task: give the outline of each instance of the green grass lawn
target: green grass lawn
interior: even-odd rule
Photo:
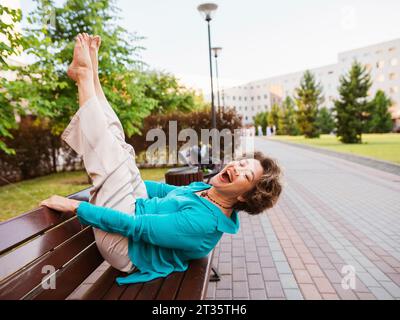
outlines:
[[[24,181],[0,187],[0,221],[6,220],[37,207],[40,202],[45,199],[54,194],[65,196],[89,187],[87,177],[85,171],[79,171],[75,172],[64,172]],[[155,168],[153,169],[140,169],[142,178],[146,180],[159,180],[164,179],[164,175],[167,169],[163,168]]]
[[[302,136],[275,136],[273,139],[286,141],[295,143],[299,143],[327,149],[339,152],[351,153],[357,155],[359,155],[400,164],[400,134],[390,133],[386,134],[363,134],[362,136],[363,144],[342,144],[335,136],[329,135],[321,135],[321,137],[316,139],[307,139]]]

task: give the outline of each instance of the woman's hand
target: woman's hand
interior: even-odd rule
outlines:
[[[76,212],[77,209],[80,203],[80,201],[75,200],[55,195],[54,195],[49,198],[45,200],[40,203],[41,206],[45,206],[51,209],[62,212]]]

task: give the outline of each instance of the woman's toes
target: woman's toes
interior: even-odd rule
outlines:
[[[83,46],[83,38],[82,34],[78,34],[78,36],[77,36],[80,46]]]
[[[94,37],[90,37],[90,42],[89,40],[90,46],[90,48],[95,49],[96,49],[96,45]]]
[[[101,44],[101,37],[97,35],[97,36],[94,37],[95,42],[97,46],[97,48],[99,48]]]

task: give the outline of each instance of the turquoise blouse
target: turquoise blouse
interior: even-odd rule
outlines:
[[[145,181],[149,199],[140,198],[136,200],[135,215],[131,215],[108,208],[96,206],[86,202],[81,202],[77,210],[77,216],[82,224],[89,225],[111,233],[119,233],[129,238],[129,257],[138,270],[128,276],[116,278],[118,285],[148,281],[160,277],[165,277],[175,271],[185,271],[188,267],[189,260],[205,257],[216,245],[224,233],[236,234],[239,229],[238,211],[234,211],[229,219],[217,206],[202,197],[198,196],[195,192],[210,188],[210,185],[202,182],[194,182],[187,186],[178,187],[154,181]]]

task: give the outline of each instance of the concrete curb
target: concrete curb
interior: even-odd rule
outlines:
[[[289,145],[303,149],[309,150],[331,156],[343,159],[363,165],[390,173],[395,174],[400,176],[400,165],[395,164],[387,161],[373,159],[368,157],[338,152],[326,149],[316,147],[303,144],[289,142],[280,140],[268,139],[268,141],[276,142]]]

